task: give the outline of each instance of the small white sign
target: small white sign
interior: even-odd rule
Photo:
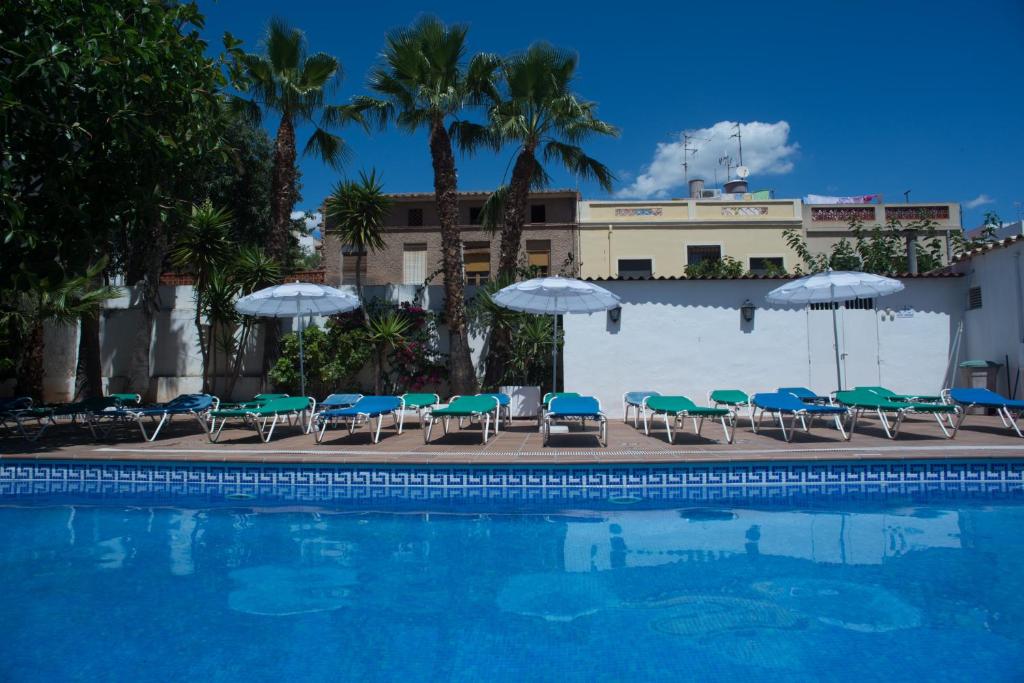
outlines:
[[[913,318],[915,313],[913,309],[908,306],[904,306],[904,307],[896,311],[896,318]]]

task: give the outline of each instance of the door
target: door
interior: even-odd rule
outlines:
[[[844,389],[859,385],[879,385],[878,317],[870,300],[857,300],[840,304],[835,309],[839,340],[840,364]],[[837,379],[832,311],[826,303],[809,307],[807,311],[808,323],[809,387],[819,393],[827,393],[837,389]]]

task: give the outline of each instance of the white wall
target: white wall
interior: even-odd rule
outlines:
[[[965,311],[965,344],[960,356],[960,360],[988,360],[1003,363],[998,376],[998,390],[1006,395],[1012,392],[1020,368],[1024,366],[1024,302],[1021,297],[1024,286],[1024,240],[1019,240],[1008,245],[978,254],[956,265],[957,270],[965,274],[964,297],[960,302],[961,308],[966,308],[968,288],[981,287],[982,308]],[[1018,399],[1024,394],[1024,378],[1020,379],[1016,393]],[[1010,379],[1008,383],[1005,364],[1009,357]]]
[[[621,416],[621,393],[632,390],[654,390],[666,394],[685,394],[701,403],[711,389],[737,388],[752,392],[802,384],[824,394],[836,389],[831,312],[768,306],[764,296],[782,282],[769,280],[631,281],[601,283],[623,299],[620,323],[614,325],[606,314],[565,316],[564,388],[598,397],[609,416]],[[905,291],[876,301],[876,311],[839,310],[841,349],[846,355],[845,385],[882,384],[900,392],[936,392],[941,389],[949,359],[950,343],[962,310],[963,278],[907,279]],[[740,307],[747,298],[757,306],[753,323],[742,322]]]

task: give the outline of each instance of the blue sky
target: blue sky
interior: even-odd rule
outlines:
[[[508,54],[542,39],[580,54],[576,91],[599,104],[600,117],[621,127],[621,138],[589,142],[587,150],[617,172],[620,196],[683,196],[680,132],[696,129],[698,152],[692,161],[711,186],[722,154],[738,155],[725,122],[744,123],[744,157],[754,189],[771,188],[781,197],[883,193],[887,201],[901,201],[909,188],[912,201],[962,201],[965,227],[977,226],[986,210],[995,210],[1006,220],[1017,219],[1024,196],[1022,183],[1024,87],[1024,2],[834,2],[622,3],[610,10],[601,4],[564,2],[510,6],[490,2],[412,3],[329,3],[298,0],[201,0],[212,50],[219,47],[221,34],[228,30],[255,51],[268,18],[276,14],[306,32],[311,50],[329,52],[342,61],[346,75],[333,100],[340,102],[365,91],[366,74],[379,55],[387,30],[408,23],[426,9],[448,22],[468,22],[470,50]],[[432,176],[425,134],[365,132],[353,127],[342,132],[355,153],[344,173],[374,167],[383,175],[388,192],[430,191]],[[459,160],[460,190],[491,189],[504,179],[513,150]],[[302,160],[304,208],[316,207],[342,174],[313,159]],[[576,187],[576,179],[552,167],[553,187]],[[598,187],[585,183],[579,186],[585,197],[605,197]]]

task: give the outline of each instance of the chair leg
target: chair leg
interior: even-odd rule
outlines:
[[[151,442],[155,440],[157,436],[166,423],[170,421],[170,414],[165,413],[157,425],[152,435],[153,436],[146,437],[147,441]],[[143,434],[145,438],[145,430],[143,429]],[[140,420],[140,429],[142,426]]]
[[[490,417],[490,413],[484,414],[483,435],[483,442],[485,445],[488,439],[491,419]]]
[[[606,419],[599,419],[599,442],[603,447],[607,447],[608,443],[607,434],[607,423]]]
[[[261,437],[265,443],[269,443],[272,436],[274,430],[278,421],[278,415],[274,414],[269,431],[266,434],[265,438],[263,438],[262,429],[261,432]],[[264,421],[264,425],[267,423]]]
[[[933,415],[944,435],[947,439],[951,438],[950,432],[947,428],[944,420],[944,416],[937,413],[933,413]]]
[[[852,429],[849,435],[845,430],[842,423],[842,419],[840,415],[836,414],[834,417],[836,427],[840,432],[844,440],[849,441],[852,434]]]
[[[732,444],[733,442],[735,431],[735,424],[733,424],[734,429],[731,434],[728,423],[732,421],[731,417],[727,422],[727,416],[723,416],[720,418],[726,440],[728,444]]]
[[[673,444],[674,440],[669,414],[666,412],[664,415],[664,419],[667,437],[669,444]]]
[[[434,422],[434,419],[431,415],[431,417],[424,416],[424,421],[420,424],[424,435],[424,441],[425,445],[429,443],[430,436]]]
[[[315,439],[318,444],[322,443],[324,436],[328,426],[328,419],[324,418],[323,417],[322,422],[319,426],[314,428],[314,433]]]
[[[383,414],[378,414],[377,419],[377,424],[376,431],[373,438],[373,443],[378,443],[379,441],[381,428],[383,420]]]
[[[1015,415],[1010,411],[1008,407],[1004,406],[999,409],[1001,417],[1004,412],[1009,425],[1016,433],[1018,437],[1024,438],[1024,434],[1017,423],[1019,419],[1024,411],[1020,411]],[[965,410],[961,414],[961,421],[966,412]]]
[[[781,412],[775,413],[778,418],[781,430],[783,435],[784,441],[789,442],[791,437],[787,433],[785,424],[784,417]],[[795,422],[798,416],[794,416],[793,420],[795,428]]]
[[[705,418],[702,416],[699,421],[695,421],[695,426],[696,436],[700,437]]]
[[[649,425],[647,411],[642,411],[642,419],[645,435],[649,435]],[[652,417],[653,419],[653,414]]]

